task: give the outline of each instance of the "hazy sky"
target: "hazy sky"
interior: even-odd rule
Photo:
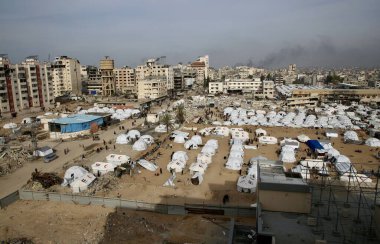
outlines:
[[[13,63],[19,62],[29,55],[39,55],[40,60],[47,60],[50,52],[52,58],[61,55],[76,57],[81,63],[98,65],[100,59],[106,55],[115,59],[116,66],[120,67],[125,65],[136,66],[149,57],[167,56],[167,63],[174,64],[178,62],[186,63],[204,54],[209,54],[211,66],[218,67],[226,65],[249,64],[267,67],[278,67],[293,63],[302,66],[380,66],[380,0],[229,0],[104,0],[100,1],[96,0],[0,0],[0,53],[7,53]]]

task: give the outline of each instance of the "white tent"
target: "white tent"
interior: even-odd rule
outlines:
[[[75,180],[79,178],[88,173],[89,172],[85,169],[79,166],[73,166],[66,170],[66,171],[64,175],[64,180],[62,184],[62,186],[65,186],[72,183]]]
[[[6,123],[8,124],[4,124],[3,128],[6,129],[15,129],[17,126],[17,124],[13,123]]]
[[[95,163],[91,165],[92,173],[95,175],[103,175],[109,172],[113,172],[115,167],[116,166],[110,163],[100,162],[95,162]]]
[[[194,141],[191,139],[189,140],[184,143],[184,147],[187,149],[196,149],[198,148],[198,144]]]
[[[188,159],[187,153],[183,151],[177,151],[173,154],[172,159],[173,160],[178,160],[185,161],[185,163]]]
[[[196,185],[200,185],[203,181],[203,174],[200,172],[195,172],[193,176],[192,175],[191,180],[192,184]]]
[[[280,144],[283,148],[284,146],[289,147],[296,149],[298,149],[300,145],[300,143],[296,140],[288,138],[284,138],[280,143]]]
[[[197,162],[205,163],[210,164],[212,163],[212,156],[210,154],[206,154],[200,153],[202,154],[198,154],[197,157]]]
[[[229,157],[225,166],[227,169],[234,170],[240,170],[242,166],[243,162],[243,158],[241,157]]]
[[[137,161],[137,163],[146,169],[153,172],[157,170],[158,168],[158,166],[156,164],[143,159],[141,159]]]
[[[178,173],[182,171],[184,169],[186,165],[186,161],[181,160],[177,159],[173,159],[172,161],[168,163],[167,168],[168,171],[174,170],[174,172]]]
[[[207,141],[205,145],[206,146],[210,146],[214,148],[216,151],[218,148],[218,141],[214,139],[211,139]]]
[[[139,131],[137,130],[131,130],[127,133],[127,137],[131,140],[132,139],[137,139],[141,137],[139,136],[141,136]]]
[[[175,135],[174,140],[175,143],[185,143],[185,141],[186,141],[184,136],[182,135]]]
[[[29,117],[25,118],[24,117],[21,123],[24,124],[32,123],[32,119]]]
[[[116,166],[120,166],[122,164],[131,162],[130,161],[130,157],[126,155],[110,154],[107,156],[106,157],[106,161],[109,163],[111,163]]]
[[[345,141],[349,140],[354,141],[359,141],[359,138],[356,132],[354,131],[346,131],[344,134],[344,139]]]
[[[257,183],[257,179],[255,176],[251,175],[246,175],[244,176],[240,176],[237,183],[237,190],[240,192],[255,193],[256,191]]]
[[[201,151],[201,153],[209,154],[211,155],[215,155],[215,149],[214,147],[210,145],[207,145],[203,147]]]
[[[141,136],[139,140],[143,140],[147,145],[151,145],[154,141],[154,138],[152,136],[148,135],[145,135]]]
[[[269,136],[262,136],[258,138],[259,142],[262,144],[277,144],[277,138]]]
[[[335,138],[339,137],[338,136],[338,132],[334,131],[326,131],[326,137]]]
[[[367,176],[363,174],[356,174],[344,173],[344,174],[340,176],[340,180],[346,182],[350,182],[351,186],[352,185],[359,183],[360,185],[364,183],[372,183],[372,179]]]
[[[344,162],[351,163],[350,159],[347,156],[343,155],[336,155],[338,156],[334,156],[332,159],[332,162],[335,163],[342,163]]]
[[[250,168],[249,166],[247,175],[252,175],[256,177],[257,177],[258,168],[258,164],[257,161],[252,161],[252,158],[250,161]]]
[[[96,178],[93,174],[89,173],[87,173],[83,175],[70,184],[71,188],[73,192],[74,193],[78,193],[87,190],[89,185],[91,185],[91,184]]]
[[[129,142],[128,136],[125,134],[121,134],[117,136],[116,140],[116,144],[128,144]]]
[[[365,142],[366,145],[372,147],[380,147],[380,140],[376,138],[368,138]]]
[[[329,159],[333,157],[335,157],[341,154],[340,153],[340,152],[334,148],[330,148],[329,150],[328,148],[327,155]]]
[[[192,163],[189,168],[190,169],[190,173],[193,174],[194,172],[198,172],[202,174],[204,174],[208,166],[208,164],[207,163],[195,162],[196,163]]]
[[[285,163],[291,163],[296,162],[295,154],[294,149],[294,148],[289,146],[285,146],[283,147],[282,147],[280,155],[279,160]]]
[[[161,124],[156,127],[155,128],[155,132],[160,133],[166,133],[167,131],[166,126]]]
[[[263,129],[261,128],[259,128],[255,130],[256,137],[257,136],[266,136],[267,134],[267,132]]]
[[[195,142],[196,143],[198,144],[196,145],[202,145],[202,140],[201,136],[197,135],[195,135],[191,137],[191,140]]]
[[[306,135],[302,134],[298,136],[297,135],[297,139],[301,142],[305,143],[306,142],[311,139]]]
[[[229,128],[225,127],[221,127],[219,126],[215,128],[213,132],[215,135],[220,136],[228,136],[230,132]]]
[[[147,149],[148,147],[144,140],[138,139],[140,140],[138,140],[133,144],[132,149],[136,151],[143,151]]]

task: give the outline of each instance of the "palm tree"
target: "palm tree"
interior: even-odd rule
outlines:
[[[165,113],[161,118],[161,120],[160,118],[162,124],[165,125],[168,132],[173,128],[172,116],[168,113]]]
[[[182,104],[177,107],[176,116],[177,121],[181,124],[183,124],[185,121],[185,114],[186,116],[184,105]]]

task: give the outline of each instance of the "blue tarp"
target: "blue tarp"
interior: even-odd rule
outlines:
[[[61,133],[68,133],[81,131],[85,130],[89,130],[92,123],[95,123],[100,126],[104,122],[102,117],[100,116],[89,115],[81,114],[75,114],[77,115],[72,115],[64,118],[60,118],[52,121],[49,123],[59,124],[61,129]]]
[[[306,143],[310,148],[311,149],[314,151],[318,150],[319,149],[324,149],[323,147],[318,140],[308,140]]]

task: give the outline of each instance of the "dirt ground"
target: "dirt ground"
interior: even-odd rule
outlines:
[[[0,242],[17,238],[25,238],[36,243],[68,243],[72,244],[79,243],[173,243],[227,243],[230,218],[219,216],[209,216],[193,215],[187,216],[165,215],[151,212],[133,211],[122,209],[105,208],[100,206],[85,206],[43,201],[19,201],[0,211]],[[252,218],[237,218],[234,223],[253,226],[256,221]]]

